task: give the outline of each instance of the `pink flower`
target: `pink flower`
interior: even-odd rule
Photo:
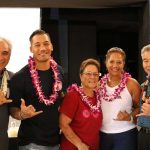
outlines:
[[[97,90],[96,92],[95,90],[97,102],[96,105],[91,104],[89,100],[88,101],[89,97],[85,95],[83,91],[83,87],[78,87],[77,84],[72,84],[72,85],[68,87],[67,91],[74,91],[74,90],[78,92],[80,95],[82,101],[89,107],[92,112],[101,112],[101,105],[100,96]]]
[[[41,87],[39,78],[38,73],[35,67],[35,63],[33,58],[31,56],[28,61],[29,65],[30,72],[32,80],[32,82],[36,91],[36,94],[39,98],[39,102],[43,103],[44,101],[45,105],[50,105],[54,104],[54,103],[56,100],[58,96],[58,93],[56,93],[62,89],[62,83],[58,76],[59,74],[59,72],[57,68],[59,68],[56,66],[58,66],[56,62],[55,62],[52,57],[50,60],[50,62],[52,70],[54,73],[54,81],[55,79],[53,86],[53,90],[52,88],[53,93],[48,97],[50,98],[46,98],[46,97],[43,92],[42,89],[42,87]]]
[[[109,77],[109,74],[104,75],[100,81],[99,85],[100,85],[99,89],[98,90],[100,94],[101,98],[103,98],[105,100],[110,102],[111,101],[115,100],[120,94],[125,87],[127,82],[128,78],[132,76],[128,73],[126,72],[124,72],[121,79],[120,83],[117,88],[116,88],[114,93],[111,95],[107,95],[106,87],[107,81]]]

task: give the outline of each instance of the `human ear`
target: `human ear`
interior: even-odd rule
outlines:
[[[30,47],[30,52],[33,53],[32,47]]]

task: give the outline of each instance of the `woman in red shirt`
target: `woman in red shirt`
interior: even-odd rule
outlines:
[[[97,86],[99,78],[100,65],[98,61],[94,59],[88,59],[84,61],[83,61],[80,67],[80,75],[81,85],[83,86],[77,86],[77,84],[74,84],[68,88],[68,91],[64,98],[63,102],[60,108],[60,127],[62,131],[62,135],[61,139],[60,150],[92,150],[98,150],[99,148],[99,130],[101,126],[102,118],[102,114],[100,106],[100,100],[99,95],[95,89]]]

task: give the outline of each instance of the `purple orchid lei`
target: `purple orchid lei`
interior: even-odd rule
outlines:
[[[89,100],[88,101],[89,97],[85,95],[83,91],[83,87],[79,86],[76,85],[78,84],[72,84],[72,85],[68,87],[67,91],[74,91],[74,90],[78,92],[80,95],[82,101],[89,107],[92,112],[101,112],[101,105],[100,96],[98,92],[96,91],[95,90],[96,94],[96,98],[97,102],[96,105],[91,104]]]
[[[52,70],[54,74],[54,81],[55,79],[53,86],[52,93],[49,97],[48,99],[44,94],[42,90],[42,87],[41,87],[39,78],[38,73],[35,66],[35,62],[33,58],[31,57],[29,57],[28,63],[33,84],[35,89],[36,89],[36,94],[38,95],[39,101],[39,102],[44,103],[46,104],[44,105],[50,105],[54,104],[54,103],[56,100],[58,96],[58,90],[59,92],[62,88],[62,83],[58,76],[59,74],[59,72],[57,68],[58,65],[57,64],[53,59],[51,56],[50,61],[50,63]]]
[[[125,71],[122,75],[120,83],[116,89],[115,90],[113,94],[109,95],[107,95],[106,87],[107,81],[109,78],[109,74],[104,75],[101,80],[100,79],[99,86],[100,86],[98,90],[100,94],[101,98],[102,98],[106,101],[110,102],[115,100],[120,94],[125,87],[127,82],[128,78],[132,76],[128,73],[126,72]]]

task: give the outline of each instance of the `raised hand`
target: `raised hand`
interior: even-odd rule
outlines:
[[[36,110],[33,105],[26,106],[25,102],[22,98],[21,100],[21,108],[20,115],[22,119],[25,119],[33,117],[42,113],[44,111],[36,111]]]
[[[113,120],[120,121],[130,121],[131,117],[129,113],[126,111],[119,111],[118,115],[117,113],[117,118],[116,118]]]
[[[7,103],[11,103],[13,101],[11,100],[6,98],[3,92],[0,90],[0,105]]]
[[[137,117],[142,116],[150,116],[150,98],[145,98],[145,103],[142,104],[141,110],[142,112],[140,114],[136,115]]]

